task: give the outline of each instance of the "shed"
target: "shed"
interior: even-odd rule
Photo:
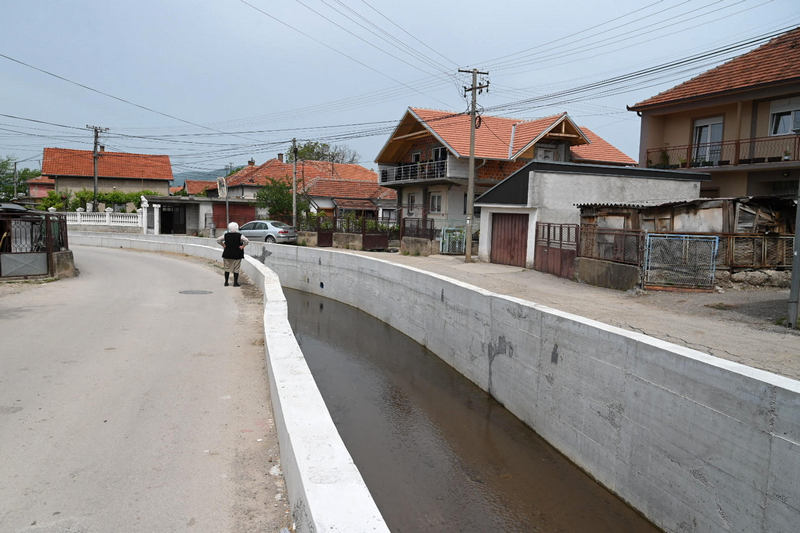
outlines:
[[[596,202],[664,202],[699,198],[700,183],[709,179],[708,174],[702,173],[589,164],[534,161],[516,171],[478,198],[474,206],[481,208],[480,227],[479,260],[533,268],[536,242],[536,227],[538,222],[577,226],[580,222],[580,213],[576,204]]]

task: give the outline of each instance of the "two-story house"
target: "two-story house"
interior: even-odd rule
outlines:
[[[675,169],[688,168],[710,173],[711,180],[702,185],[701,195],[705,197],[769,196],[788,196],[796,193],[800,176],[800,27],[785,33],[755,49],[659,94],[627,108],[641,115],[640,166]]]
[[[470,147],[470,118],[468,114],[415,108],[408,109],[376,158],[381,185],[397,190],[399,217],[407,218],[433,219],[435,228],[464,225],[467,205],[467,187]],[[475,195],[478,196],[533,160],[590,163],[625,166],[636,165],[635,161],[586,128],[577,126],[566,112],[561,114],[529,121],[505,117],[481,116],[475,138]]]

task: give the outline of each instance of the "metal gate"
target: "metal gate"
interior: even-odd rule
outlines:
[[[534,264],[534,269],[568,279],[573,279],[580,233],[578,224],[560,224],[541,222],[537,222],[536,233]]]
[[[491,241],[490,262],[494,263],[525,267],[527,251],[527,238],[529,214],[522,214],[494,213],[492,217],[492,230]]]
[[[669,286],[691,288],[713,289],[714,284],[716,260],[719,243],[719,236],[682,235],[676,234],[647,234],[646,239],[645,252],[644,285],[651,287]]]

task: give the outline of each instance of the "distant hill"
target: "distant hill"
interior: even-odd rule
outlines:
[[[227,169],[223,168],[218,170],[204,171],[193,171],[173,172],[173,181],[172,186],[182,186],[186,179],[192,180],[211,181],[215,181],[217,177],[224,176],[228,173]]]

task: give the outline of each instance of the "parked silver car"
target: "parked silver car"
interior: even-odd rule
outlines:
[[[239,231],[250,240],[274,243],[297,243],[297,237],[295,228],[279,221],[269,220],[255,220],[242,225]]]

